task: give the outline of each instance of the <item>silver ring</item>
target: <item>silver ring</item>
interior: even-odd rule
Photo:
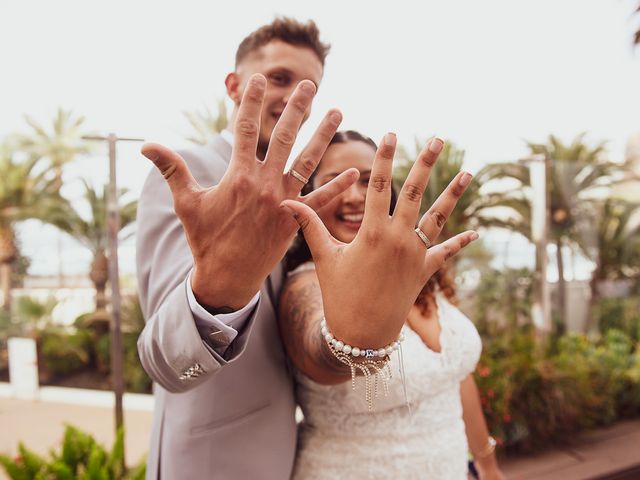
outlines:
[[[306,185],[308,183],[309,179],[305,177],[295,170],[296,169],[291,168],[289,171],[289,174],[299,181]]]
[[[425,245],[427,249],[431,246],[432,242],[431,241],[425,233],[418,227],[414,229],[416,233],[420,239]]]

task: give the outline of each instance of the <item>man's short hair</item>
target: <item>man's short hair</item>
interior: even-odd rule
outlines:
[[[237,50],[235,62],[236,68],[248,55],[274,40],[278,40],[292,45],[310,48],[317,56],[323,66],[330,49],[330,44],[321,42],[319,36],[319,31],[317,26],[314,21],[310,20],[305,23],[300,22],[294,19],[286,17],[276,17],[272,23],[263,26],[248,35],[240,44]]]

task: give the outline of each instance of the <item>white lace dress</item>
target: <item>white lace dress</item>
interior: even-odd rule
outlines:
[[[299,372],[297,374],[297,396],[305,418],[299,426],[297,458],[292,479],[299,480],[350,478],[364,480],[396,478],[406,480],[412,479],[463,480],[467,478],[468,449],[463,420],[460,393],[460,383],[475,367],[481,351],[481,342],[476,329],[469,319],[440,294],[436,294],[436,300],[441,330],[440,340],[441,352],[437,353],[429,349],[415,332],[406,327],[403,348],[407,395],[411,410],[406,406],[397,353],[392,356],[393,377],[390,383],[390,394],[385,397],[381,392],[375,400],[375,410],[368,413],[364,395],[364,379],[358,378],[355,393],[351,388],[351,382],[330,386],[317,384]]]

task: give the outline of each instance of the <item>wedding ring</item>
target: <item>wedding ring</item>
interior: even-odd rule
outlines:
[[[414,230],[420,239],[425,245],[427,249],[431,246],[432,242],[431,241],[425,233],[418,227]]]
[[[299,181],[306,185],[308,183],[309,179],[305,177],[295,170],[296,169],[291,168],[289,171],[289,174]]]

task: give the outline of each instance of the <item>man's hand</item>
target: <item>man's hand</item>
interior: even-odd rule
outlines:
[[[335,337],[352,346],[371,348],[382,348],[395,340],[414,302],[427,280],[453,255],[478,237],[474,231],[467,231],[429,249],[414,230],[419,212],[420,202],[431,171],[443,146],[442,140],[433,139],[425,146],[411,170],[401,191],[393,216],[389,215],[392,175],[392,164],[396,143],[395,135],[387,133],[376,154],[366,196],[364,219],[356,237],[350,244],[345,244],[332,237],[314,211],[299,202],[286,199],[282,207],[290,210],[300,225],[314,258],[322,295],[325,316],[329,327]],[[460,172],[421,219],[418,225],[431,242],[435,241],[449,216],[471,180],[470,173]]]
[[[250,78],[240,105],[233,130],[234,144],[229,167],[219,184],[210,188],[203,188],[196,182],[183,159],[175,152],[156,144],[144,144],[142,154],[151,159],[167,181],[172,193],[176,213],[182,223],[194,260],[192,288],[198,302],[209,307],[239,309],[254,296],[268,275],[283,257],[298,227],[293,218],[279,207],[283,200],[296,198],[313,209],[319,208],[350,186],[357,178],[357,170],[348,171],[320,189],[305,197],[298,196],[304,182],[283,171],[300,127],[316,91],[313,82],[305,80],[297,86],[273,131],[265,160],[260,162],[256,157],[260,116],[267,81],[262,75],[256,74]],[[340,112],[333,110],[328,112],[306,147],[294,163],[293,169],[307,179],[316,167],[341,121]]]

